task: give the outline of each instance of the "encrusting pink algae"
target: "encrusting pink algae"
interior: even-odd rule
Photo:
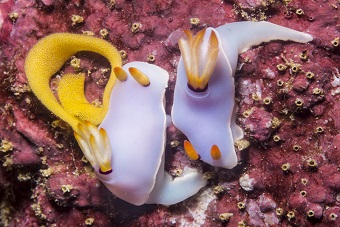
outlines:
[[[150,1],[104,0],[74,1],[50,0],[8,0],[0,2],[0,104],[1,111],[0,150],[0,226],[340,226],[340,91],[339,0],[322,1],[279,1],[275,0],[253,1],[240,0],[226,1],[196,1],[160,0]],[[185,29],[191,29],[194,33],[206,27],[216,27],[224,24],[242,20],[267,21],[311,34],[315,40],[306,44],[275,41],[255,47],[239,56],[238,70],[235,76],[236,86],[237,122],[245,132],[245,141],[238,147],[239,164],[231,170],[212,167],[199,161],[190,161],[183,152],[183,135],[172,125],[167,130],[166,158],[165,169],[175,177],[180,175],[184,167],[202,168],[209,181],[208,185],[193,197],[173,206],[152,205],[134,206],[116,198],[97,179],[74,138],[72,129],[43,106],[30,90],[24,70],[25,57],[32,46],[40,39],[51,33],[64,32],[92,35],[106,39],[120,51],[124,62],[143,61],[158,65],[170,73],[170,81],[167,91],[166,113],[171,113],[173,91],[176,79],[176,69],[180,54],[177,42]],[[51,80],[51,89],[56,94],[59,79],[63,74],[78,71],[87,73],[85,90],[87,99],[94,105],[101,105],[102,93],[110,74],[110,64],[106,59],[93,53],[81,52],[67,62],[61,70]]]

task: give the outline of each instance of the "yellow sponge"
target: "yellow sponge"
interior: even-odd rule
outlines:
[[[56,115],[70,124],[73,129],[76,130],[80,118],[89,120],[94,124],[100,124],[108,109],[110,94],[116,79],[113,68],[117,67],[121,67],[122,63],[120,55],[117,49],[108,42],[102,39],[90,36],[66,33],[54,33],[40,40],[29,52],[26,58],[25,65],[25,71],[31,89],[44,105]],[[111,66],[111,75],[103,95],[103,103],[102,108],[98,108],[91,106],[85,98],[84,92],[83,83],[84,79],[79,79],[85,75],[69,76],[62,80],[65,86],[62,87],[62,102],[68,111],[63,108],[57,100],[50,88],[50,79],[63,65],[70,57],[80,51],[91,51],[99,54],[107,58]],[[72,93],[72,95],[64,95],[65,89]],[[74,111],[77,107],[79,111]],[[74,106],[71,108],[67,107]]]

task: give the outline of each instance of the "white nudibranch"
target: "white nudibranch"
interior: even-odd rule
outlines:
[[[120,67],[113,68],[118,79],[111,93],[108,113],[98,128],[88,123],[80,124],[75,134],[78,142],[87,158],[94,167],[96,175],[107,187],[116,196],[132,204],[139,205],[146,203],[154,203],[168,205],[178,203],[195,194],[207,183],[199,171],[192,169],[182,176],[173,179],[164,169],[164,153],[166,138],[166,115],[163,103],[169,77],[168,73],[159,67],[151,64],[140,62],[132,62]]]
[[[75,137],[84,154],[93,167],[98,178],[119,198],[136,205],[147,203],[152,203],[170,205],[180,202],[197,193],[207,182],[198,170],[186,168],[182,176],[174,178],[164,171],[164,153],[166,138],[166,129],[169,117],[165,114],[164,103],[164,96],[169,77],[168,73],[159,67],[151,64],[140,62],[132,62],[122,66],[121,57],[118,50],[108,42],[102,39],[90,36],[66,33],[56,33],[45,37],[32,47],[25,60],[25,72],[32,90],[45,106],[73,128]],[[80,72],[75,74],[69,73],[62,76],[58,82],[58,100],[50,88],[50,79],[64,64],[68,59],[80,51],[91,51],[102,55],[109,61],[111,68],[110,77],[103,92],[102,105],[98,107],[91,105],[85,96],[84,84],[85,80],[85,73]]]
[[[240,127],[236,123],[234,100],[235,93],[234,76],[236,70],[238,55],[251,47],[251,46],[274,40],[289,40],[302,43],[306,43],[314,39],[310,35],[267,22],[237,22],[224,25],[217,28],[208,28],[197,33],[195,37],[188,31],[185,32],[185,37],[179,40],[179,45],[182,56],[178,65],[173,107],[172,110],[172,120],[175,126],[185,134],[189,141],[184,141],[184,149],[190,158],[194,160],[199,159],[211,165],[230,169],[237,165],[237,158],[234,146],[235,141],[243,137],[243,133]]]

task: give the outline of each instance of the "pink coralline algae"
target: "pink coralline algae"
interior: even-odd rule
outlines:
[[[321,1],[278,1],[274,0],[260,1],[239,0],[231,1],[183,1],[171,0],[139,1],[109,0],[105,1],[19,0],[0,1],[0,99],[1,103],[0,158],[1,226],[340,226],[340,89],[339,0]],[[245,140],[251,145],[247,148],[238,150],[239,163],[233,170],[215,169],[198,161],[190,161],[183,153],[183,135],[173,126],[168,128],[166,152],[166,169],[176,178],[186,166],[202,168],[210,183],[195,196],[181,203],[169,207],[158,205],[145,205],[136,207],[118,199],[107,190],[95,176],[77,144],[70,127],[50,113],[37,99],[28,86],[23,66],[27,52],[39,39],[51,33],[62,32],[83,33],[104,38],[120,49],[124,62],[137,61],[147,61],[165,68],[170,74],[166,111],[170,113],[177,66],[180,54],[177,41],[185,28],[196,32],[207,26],[215,27],[240,20],[265,20],[311,34],[315,38],[311,43],[273,42],[255,47],[240,56],[238,70],[235,77],[236,87],[237,122],[246,131]],[[109,75],[108,62],[90,53],[80,53],[75,56],[81,60],[80,70],[87,73],[85,90],[87,98],[96,105],[101,102],[101,93]],[[69,60],[51,81],[51,89],[55,91],[59,77],[73,70]]]

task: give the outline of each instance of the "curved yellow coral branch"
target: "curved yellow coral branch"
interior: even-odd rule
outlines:
[[[44,105],[56,115],[70,124],[76,132],[79,121],[78,117],[89,120],[94,124],[100,123],[108,109],[110,95],[116,79],[113,68],[117,67],[121,67],[122,63],[120,55],[117,49],[108,42],[99,38],[77,34],[63,33],[55,33],[40,40],[29,52],[26,58],[25,65],[25,71],[31,89]],[[111,66],[111,74],[103,95],[103,106],[97,111],[93,111],[95,107],[91,107],[88,111],[83,112],[90,104],[82,98],[86,98],[83,93],[76,97],[68,96],[71,100],[75,100],[74,108],[79,108],[78,115],[73,112],[70,113],[63,108],[57,100],[51,90],[49,85],[51,76],[57,72],[70,57],[80,51],[91,51],[99,54],[107,58]],[[79,80],[80,74],[66,83],[66,87],[73,87],[69,91],[74,88],[79,91]],[[76,101],[82,101],[80,103]]]

